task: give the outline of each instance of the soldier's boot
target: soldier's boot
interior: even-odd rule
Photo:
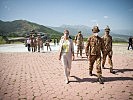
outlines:
[[[102,65],[102,68],[105,69],[104,65]]]
[[[82,58],[82,54],[80,54],[80,58]]]
[[[80,50],[80,56],[82,59],[82,50]]]
[[[92,76],[93,76],[92,71],[89,71],[89,75]]]
[[[104,84],[104,83],[101,77],[98,77],[98,81],[100,84]]]
[[[113,71],[113,68],[110,68],[110,73],[115,74],[115,71]]]
[[[78,58],[78,54],[77,52],[77,56]]]

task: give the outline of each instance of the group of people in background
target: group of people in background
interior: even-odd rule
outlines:
[[[59,39],[57,38],[56,40],[54,37],[54,45],[57,45],[55,44],[59,45]]]
[[[36,38],[34,35],[31,35],[27,40],[26,44],[29,52],[32,51],[32,52],[36,52],[36,51],[40,52],[40,48],[43,49],[43,42],[39,34]]]
[[[36,51],[40,52],[42,50],[43,51],[44,50],[44,46],[43,39],[42,39],[40,34],[38,34],[36,38],[33,33],[32,35],[30,35],[26,41],[26,48],[27,46],[29,53],[30,51],[34,52],[38,52]],[[50,42],[52,41],[49,39],[47,39],[45,43],[45,46],[47,46],[47,50],[48,52],[48,48],[51,52]]]
[[[98,32],[100,32],[98,26],[94,26],[92,30],[92,36],[89,37],[86,43],[85,47],[84,46],[83,36],[80,30],[76,36],[74,41],[77,46],[77,58],[80,51],[80,56],[82,59],[82,53],[83,47],[84,49],[85,48],[85,52],[89,62],[89,75],[91,76],[95,75],[91,72],[93,71],[94,64],[96,61],[96,65],[98,81],[101,85],[102,84],[104,83],[102,77],[102,70],[101,68],[105,69],[105,62],[108,55],[108,62],[110,66],[110,73],[115,74],[115,72],[113,70],[113,66],[112,57],[113,53],[112,48],[112,38],[109,33],[110,33],[110,29],[108,25],[105,29],[105,31],[104,36],[100,37],[99,35],[98,37]],[[72,60],[76,59],[75,58],[74,53],[74,47],[73,42],[69,35],[69,31],[67,30],[64,31],[64,36],[61,37],[60,44],[59,60],[61,60],[64,67],[64,71],[67,85],[69,83],[69,79],[71,67]]]

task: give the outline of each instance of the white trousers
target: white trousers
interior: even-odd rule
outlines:
[[[70,53],[63,53],[61,59],[63,65],[65,70],[64,71],[65,76],[68,78],[71,68],[72,58],[72,54]]]

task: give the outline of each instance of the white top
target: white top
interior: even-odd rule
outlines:
[[[74,47],[72,39],[65,40],[64,37],[62,37],[59,44],[60,44],[60,52],[65,53],[70,53],[74,52]]]
[[[30,44],[31,42],[31,40],[29,39],[27,39],[27,44]]]

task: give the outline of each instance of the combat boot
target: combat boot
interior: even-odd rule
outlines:
[[[110,68],[110,73],[115,74],[115,70],[114,72],[112,68]]]
[[[93,76],[92,71],[89,71],[89,75],[92,76]]]
[[[104,83],[101,77],[98,77],[98,81],[100,84],[104,84]]]
[[[105,69],[104,65],[102,65],[102,68]]]

